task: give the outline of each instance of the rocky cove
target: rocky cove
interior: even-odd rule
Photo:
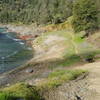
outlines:
[[[19,35],[19,38],[25,40],[29,40],[33,39],[39,35],[44,32],[44,31],[41,26],[33,25],[34,24],[30,25],[25,25],[21,24],[23,25],[9,24],[1,24],[0,27],[4,27],[8,29],[7,31],[10,32],[15,32],[18,37]]]
[[[100,42],[100,11],[99,13],[100,7],[100,0],[1,0],[0,3],[0,100],[100,100]]]
[[[41,28],[37,28],[32,26],[14,25],[3,25],[3,27],[6,27],[8,33],[11,32],[11,34],[17,34],[17,39],[19,39],[26,42],[26,44],[30,45],[32,48],[33,46],[32,53],[35,49],[35,53],[34,58],[32,57],[23,64],[20,66],[8,72],[1,75],[0,76],[0,87],[8,87],[18,82],[24,82],[27,84],[35,86],[37,83],[41,83],[41,81],[48,77],[49,73],[50,73],[57,68],[53,69],[51,69],[57,65],[58,69],[60,68],[58,67],[59,65],[62,70],[63,68],[60,64],[60,63],[57,64],[57,62],[59,62],[63,63],[62,60],[62,56],[61,56],[66,48],[65,41],[69,40],[67,36],[65,36],[63,38],[62,33],[66,33],[69,35],[69,31],[68,34],[67,31],[61,31],[61,35],[61,36],[60,36],[58,31],[45,37],[45,34],[44,37],[46,38],[42,38],[43,40],[41,44],[37,43],[42,41],[36,41],[38,38],[39,35],[41,38],[42,33],[46,32]],[[86,73],[78,78],[69,82],[67,82],[56,88],[50,89],[48,91],[44,91],[41,93],[40,93],[45,99],[46,100],[94,100],[95,96],[93,94],[97,93],[93,90],[89,89],[90,82],[89,82],[88,78],[88,74]],[[75,67],[79,65],[83,66],[86,62],[81,62],[78,64],[74,65],[71,67],[67,67],[65,68],[66,70],[71,69],[72,71],[73,67],[73,66]],[[70,38],[70,44],[71,42],[73,43],[71,39],[73,38]],[[52,68],[48,68],[51,66],[52,66]],[[68,30],[71,32],[73,31]],[[68,63],[70,63],[66,61],[68,60],[65,61]],[[3,34],[5,33],[4,31]],[[25,55],[24,57],[26,57]],[[53,65],[54,62],[54,66]],[[30,71],[31,69],[31,73]],[[61,43],[63,44],[60,44]],[[80,69],[80,66],[79,67]]]
[[[23,39],[19,38],[19,36],[17,36],[15,32],[8,31],[8,28],[2,27],[0,29],[0,74],[11,70],[14,69],[19,66],[26,62],[27,60],[31,59],[33,55],[32,50],[32,49],[27,43],[26,45],[26,41]]]
[[[31,76],[31,74],[26,75],[26,73],[27,73],[31,70],[33,70],[33,66],[30,66],[30,68],[25,67],[32,62],[32,63],[34,62],[35,64],[35,61],[33,61],[34,49],[32,46],[32,43],[36,37],[37,38],[43,31],[39,26],[38,28],[34,26],[34,27],[29,25],[29,26],[22,25],[18,25],[6,24],[7,25],[0,24],[1,29],[0,31],[1,31],[0,35],[4,36],[4,39],[6,35],[8,39],[10,39],[11,42],[9,43],[14,43],[13,42],[17,43],[17,47],[17,48],[12,47],[14,48],[13,49],[17,50],[22,48],[22,52],[21,50],[17,55],[16,52],[12,53],[14,51],[11,51],[11,55],[14,55],[10,58],[11,60],[10,61],[9,63],[12,64],[13,64],[13,66],[11,67],[8,66],[8,63],[7,64],[7,68],[3,71],[0,73],[0,87],[4,86],[8,84],[11,84],[18,81],[22,81],[23,79],[27,79],[26,78]],[[1,70],[2,68],[6,62],[7,61],[4,61],[6,57],[4,56],[2,57],[1,55]],[[5,44],[9,44],[9,49],[12,49],[10,48],[11,44],[8,43],[10,42],[5,41]],[[14,65],[13,62],[15,61],[17,62],[16,63],[15,67]],[[16,61],[17,59],[19,59],[17,60],[21,62],[18,62]],[[38,70],[34,68],[34,71]],[[14,60],[14,61],[11,61],[13,58]],[[14,45],[15,47],[16,47],[16,45]],[[8,67],[8,71],[7,69]]]

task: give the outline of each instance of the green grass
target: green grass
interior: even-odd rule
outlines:
[[[85,39],[80,38],[86,33],[83,31],[79,33],[73,33],[75,32],[71,29],[63,29],[65,30],[61,30],[49,32],[43,33],[42,36],[38,37],[34,42],[35,45],[40,45],[38,46],[44,47],[42,48],[48,51],[52,46],[51,45],[49,46],[44,44],[44,42],[48,37],[49,36],[55,36],[55,35],[60,37],[65,38],[63,41],[56,43],[55,41],[54,45],[64,46],[65,48],[64,52],[63,50],[62,53],[63,59],[59,60],[56,60],[56,61],[52,63],[52,61],[49,67],[50,68],[52,69],[58,67],[62,67],[66,66],[64,67],[70,66],[76,63],[78,63],[86,60],[83,59],[85,59],[89,56],[90,58],[91,54],[93,58],[95,56],[99,54],[100,54],[100,52],[97,51],[100,51],[100,50],[97,50],[96,47]]]
[[[40,97],[35,88],[36,87],[33,87],[27,84],[22,83],[18,83],[10,87],[4,89],[3,92],[6,93],[10,93],[10,94],[14,96],[12,97],[19,98],[23,98],[25,100],[40,100]],[[0,100],[1,100],[1,96],[0,95]],[[4,100],[6,100],[5,98]],[[8,98],[7,100],[9,100]],[[11,100],[12,100],[12,99],[11,98]],[[13,100],[14,100],[14,99],[13,98]]]
[[[0,100],[15,100],[20,98],[24,100],[43,100],[43,97],[42,99],[41,93],[45,93],[46,91],[50,91],[52,89],[56,88],[64,83],[71,81],[69,80],[73,80],[75,79],[81,75],[87,72],[88,71],[82,70],[69,70],[59,69],[61,70],[56,70],[50,73],[47,78],[46,78],[42,81],[40,81],[40,83],[34,86],[31,86],[27,84],[21,83],[16,83],[16,84],[9,87],[7,87],[5,88],[0,91]]]
[[[48,69],[52,69],[52,70],[56,68],[60,68],[69,67],[79,62],[81,62],[81,60],[80,56],[76,55],[72,55],[72,56],[67,57],[61,60],[57,60],[54,62],[52,63],[51,61],[51,65],[46,66],[50,68]]]
[[[15,100],[18,99],[11,94],[12,93],[7,92],[0,92],[0,100]]]
[[[72,56],[65,58],[67,59],[62,60],[62,61],[59,65],[63,67],[70,66],[76,63],[76,62],[80,62],[81,60],[80,56],[76,55],[72,55]]]
[[[84,73],[88,72],[87,71],[81,70],[66,70],[60,69],[62,70],[57,70],[53,72],[50,73],[47,79],[46,79],[42,81],[37,85],[40,91],[43,91],[52,89],[57,87],[63,84],[64,83],[68,82],[68,81],[76,79],[78,77]]]

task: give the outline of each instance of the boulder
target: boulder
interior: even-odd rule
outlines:
[[[94,58],[87,58],[86,61],[90,63],[94,62]]]
[[[31,68],[30,68],[26,70],[26,73],[33,73],[34,70]]]

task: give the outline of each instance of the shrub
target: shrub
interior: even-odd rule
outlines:
[[[68,18],[71,14],[72,16],[72,5],[73,0],[1,0],[0,3],[0,22],[2,23],[17,22],[15,23],[21,22],[25,24],[37,23],[38,24],[43,23],[41,24],[50,23],[58,23],[66,20],[66,18]]]
[[[41,91],[49,90],[54,88],[58,88],[57,87],[62,85],[64,83],[68,82],[68,81],[76,79],[78,77],[84,73],[88,72],[85,70],[68,70],[60,69],[62,70],[57,70],[53,72],[50,73],[47,79],[46,79],[42,81],[38,84],[37,85],[38,89]]]
[[[17,98],[23,98],[23,100],[41,100],[40,96],[39,96],[38,92],[36,91],[35,87],[28,85],[28,84],[24,84],[24,83],[17,83],[17,84],[11,86],[11,87],[6,88],[2,91],[6,93],[9,93],[12,95],[16,98],[17,97]],[[9,100],[9,99],[4,99],[4,100]],[[10,100],[12,100],[11,98]],[[15,100],[17,100],[15,99]],[[1,100],[1,99],[0,100]],[[14,100],[14,99],[13,99]]]
[[[1,92],[0,95],[0,100],[15,100],[18,99],[10,94],[12,93],[6,92]]]
[[[96,29],[98,26],[98,21],[97,23],[98,18],[98,16],[97,18],[98,13],[96,5],[95,0],[78,0],[74,3],[73,8],[73,23],[72,21],[73,25],[73,29],[74,28],[76,32],[86,30],[84,31],[89,31],[89,32]]]

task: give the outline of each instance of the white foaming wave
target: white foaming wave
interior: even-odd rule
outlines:
[[[24,45],[24,43],[22,42],[18,42],[22,45]]]
[[[22,41],[20,39],[12,38],[11,36],[7,35],[8,38],[13,40],[16,41]]]
[[[18,39],[13,38],[14,41],[20,41],[22,40]]]
[[[11,36],[7,35],[8,38],[13,40],[17,42],[19,42],[19,44],[24,45],[25,43],[23,41],[22,43],[20,39],[12,38]]]

